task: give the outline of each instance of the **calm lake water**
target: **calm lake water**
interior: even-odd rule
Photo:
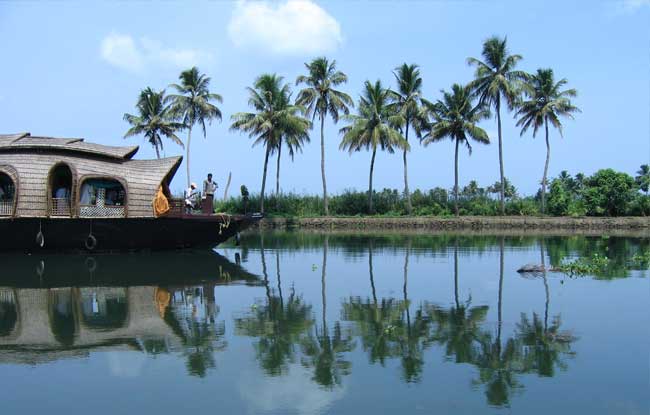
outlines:
[[[650,411],[650,273],[630,266],[632,255],[650,249],[649,237],[580,237],[389,234],[285,233],[245,234],[239,246],[218,247],[214,252],[81,256],[0,256],[0,397],[3,413],[177,414],[181,413],[320,414],[400,413],[433,414],[519,413],[524,414],[646,414]],[[515,271],[525,263],[558,265],[562,260],[597,253],[611,257],[610,266],[599,275],[572,277],[557,273],[521,275]]]

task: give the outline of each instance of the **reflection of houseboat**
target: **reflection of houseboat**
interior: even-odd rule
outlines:
[[[0,233],[11,237],[0,238],[0,250],[33,250],[44,249],[67,250],[124,250],[180,248],[215,245],[233,236],[256,220],[252,216],[186,213],[182,200],[172,198],[169,185],[182,160],[182,156],[153,160],[132,160],[139,147],[114,147],[88,143],[81,139],[35,137],[27,133],[12,135],[0,135]]]
[[[195,352],[197,344],[194,337],[204,335],[216,341],[215,333],[223,332],[223,322],[215,320],[219,311],[216,286],[231,284],[262,285],[259,277],[210,250],[200,252],[186,251],[170,253],[127,254],[87,256],[37,255],[28,256],[0,255],[0,260],[4,265],[0,273],[0,363],[21,363],[36,364],[71,357],[83,357],[96,350],[138,350],[150,353],[182,351],[189,344]]]

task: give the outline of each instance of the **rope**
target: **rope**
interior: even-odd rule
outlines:
[[[219,230],[219,235],[221,235],[223,230],[226,229],[230,227],[231,220],[231,216],[226,214],[220,213],[216,213],[215,215],[221,216],[222,222],[218,224]]]

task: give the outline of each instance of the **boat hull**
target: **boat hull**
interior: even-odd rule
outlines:
[[[93,219],[83,218],[17,218],[0,220],[0,251],[17,251],[30,252],[53,251],[89,251],[96,252],[119,251],[164,250],[203,247],[213,247],[236,235],[258,220],[256,217],[239,215],[186,215],[182,217]]]

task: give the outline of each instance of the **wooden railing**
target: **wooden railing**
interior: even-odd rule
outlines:
[[[115,218],[125,217],[126,213],[125,207],[120,205],[105,205],[105,189],[98,189],[96,199],[96,205],[80,205],[79,217]]]
[[[185,209],[185,203],[184,199],[180,198],[170,198],[168,200],[170,208],[170,209],[165,216],[171,216],[178,217],[183,216]]]
[[[71,216],[71,207],[69,198],[52,198],[51,211],[51,216]]]

